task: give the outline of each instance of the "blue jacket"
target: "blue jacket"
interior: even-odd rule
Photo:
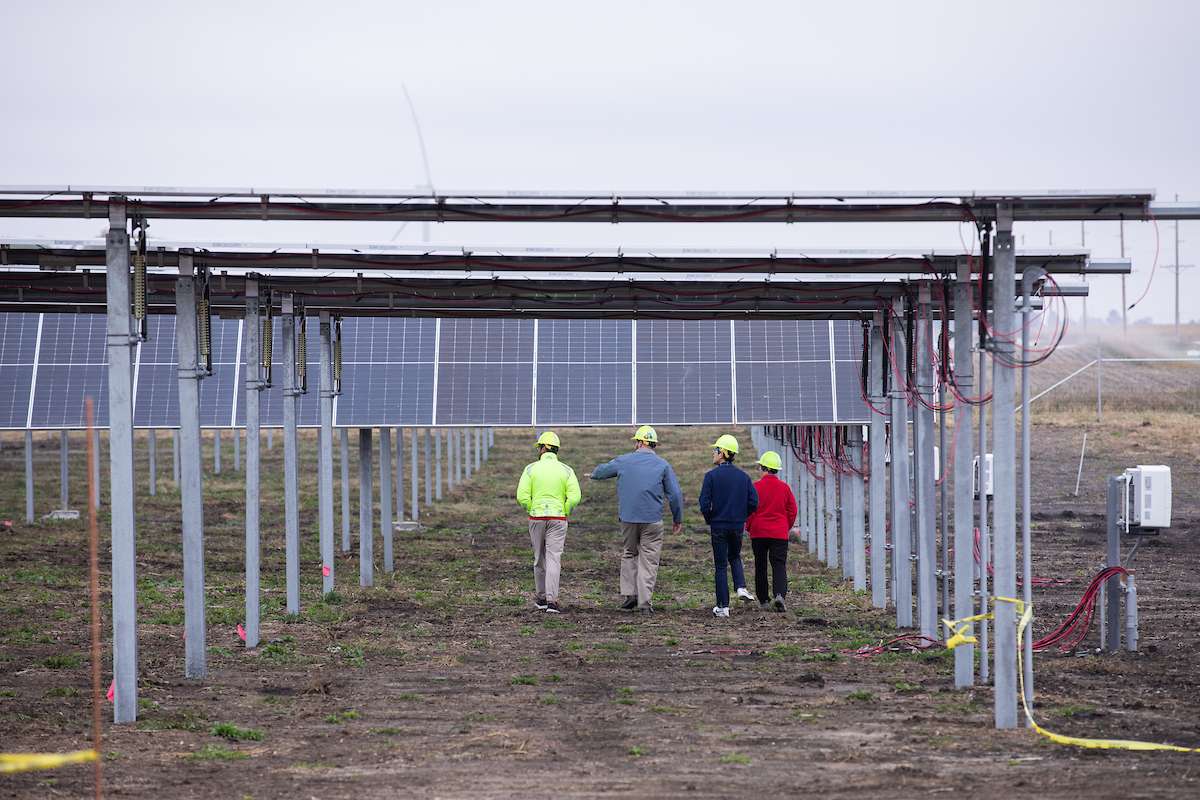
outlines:
[[[674,523],[681,523],[683,499],[677,479],[670,465],[650,449],[641,448],[619,456],[610,461],[595,468],[591,473],[592,478],[601,480],[616,477],[620,521],[627,523],[652,523],[661,521],[664,494],[669,501]]]
[[[729,462],[724,462],[705,473],[699,500],[700,509],[706,522],[714,529],[727,530],[742,530],[749,515],[757,509],[759,498],[752,481],[746,473]]]

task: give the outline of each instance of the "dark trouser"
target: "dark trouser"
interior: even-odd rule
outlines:
[[[786,563],[788,547],[788,539],[762,538],[752,538],[751,542],[755,565],[755,575],[756,595],[760,602],[766,602],[774,596],[786,597],[788,589]],[[768,592],[768,583],[767,578],[768,560],[771,568],[774,593]]]
[[[714,575],[717,606],[728,607],[730,600],[729,586],[727,580],[727,570],[732,570],[734,589],[745,588],[743,565],[740,554],[742,545],[742,529],[711,529],[711,540],[714,558]]]

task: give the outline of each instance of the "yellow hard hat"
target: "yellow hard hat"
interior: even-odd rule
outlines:
[[[649,443],[658,443],[656,431],[650,425],[641,425],[632,438],[636,441],[641,441]]]
[[[760,465],[769,469],[778,470],[782,468],[782,460],[779,454],[774,451],[766,451],[761,456],[757,462]]]
[[[536,445],[543,445],[556,447],[560,447],[560,441],[558,436],[552,431],[546,431],[541,434],[537,440]]]
[[[739,446],[736,438],[729,434],[725,434],[720,436],[712,446],[735,454],[738,453]]]

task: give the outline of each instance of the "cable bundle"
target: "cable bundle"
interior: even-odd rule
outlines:
[[[1034,641],[1032,646],[1035,651],[1041,651],[1057,646],[1060,652],[1067,652],[1076,648],[1086,637],[1089,631],[1096,603],[1103,585],[1112,577],[1130,574],[1123,566],[1106,567],[1093,578],[1076,607],[1056,629],[1040,639]]]

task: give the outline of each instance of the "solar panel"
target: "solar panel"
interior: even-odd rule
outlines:
[[[342,394],[335,399],[335,425],[354,427],[409,425],[582,425],[860,422],[870,418],[861,391],[862,328],[853,320],[590,320],[351,318],[343,321]],[[0,429],[82,427],[84,396],[96,398],[98,424],[107,425],[107,377],[104,316],[84,314],[0,314]],[[135,426],[172,428],[178,424],[178,377],[175,361],[175,316],[157,315],[149,318],[147,339],[139,346],[135,370]],[[203,427],[244,426],[244,325],[240,319],[212,319],[213,375],[200,381],[200,416]],[[319,425],[319,322],[310,316],[307,324],[309,392],[299,398],[298,425]],[[284,373],[280,319],[274,318],[273,386],[261,394],[261,425],[281,425]]]
[[[430,425],[433,419],[433,391],[437,329],[437,320],[417,318],[349,318],[342,321],[342,390],[335,403],[335,424],[360,427],[387,425]]]
[[[526,319],[443,319],[439,325],[439,352],[434,382],[436,398],[435,424],[462,425],[476,424],[531,425],[533,421],[533,388],[534,382],[533,343],[534,321]]]
[[[837,420],[834,414],[833,379],[830,363],[832,327],[828,321],[796,320],[739,320],[734,323],[736,350],[738,420],[744,423],[769,423],[799,420],[832,422]]]
[[[633,323],[627,320],[541,320],[538,324],[537,347],[537,403],[536,424],[540,426],[582,424],[633,424]]]
[[[636,335],[637,371],[637,421],[655,424],[699,424],[730,423],[734,421],[732,373],[730,359],[732,350],[730,321],[638,320]]]
[[[283,426],[284,420],[285,386],[290,383],[290,373],[283,358],[283,320],[277,315],[272,321],[273,346],[272,355],[271,386],[260,391],[260,426]],[[315,317],[308,317],[305,324],[307,383],[307,391],[297,397],[297,425],[314,427],[320,425],[320,342],[319,319]],[[238,384],[233,391],[236,408],[233,418],[238,426],[245,426],[245,373],[239,369]],[[245,358],[245,338],[243,329],[241,360]],[[297,323],[297,348],[299,345],[299,324]],[[232,424],[227,420],[224,424]]]
[[[0,428],[23,428],[27,425],[38,332],[39,315],[8,313],[0,313]]]

